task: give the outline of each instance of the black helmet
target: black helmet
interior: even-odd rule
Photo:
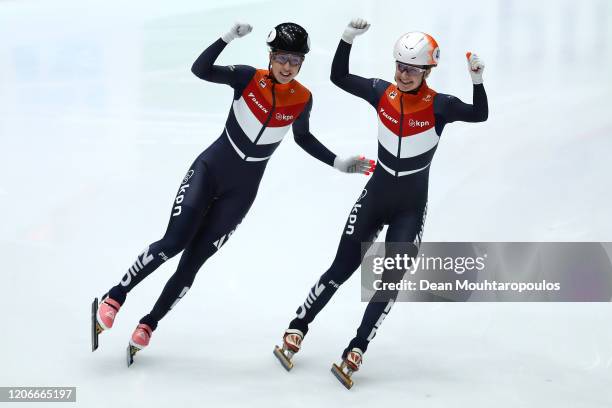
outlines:
[[[309,53],[310,47],[310,42],[308,34],[304,28],[297,24],[288,22],[277,25],[269,34],[266,42],[273,52],[279,50],[303,54]]]

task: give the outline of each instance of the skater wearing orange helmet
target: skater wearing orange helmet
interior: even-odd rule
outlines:
[[[346,281],[362,262],[362,243],[373,243],[384,225],[388,225],[385,242],[401,243],[402,252],[414,257],[418,253],[426,214],[430,165],[445,125],[454,121],[481,122],[488,118],[488,104],[482,78],[484,65],[476,54],[467,53],[468,70],[473,84],[473,104],[464,103],[454,96],[438,93],[429,87],[426,80],[432,69],[437,66],[440,58],[440,49],[435,39],[427,33],[410,32],[401,36],[394,45],[394,84],[378,78],[363,78],[349,72],[349,55],[354,39],[368,30],[370,26],[364,19],[354,19],[346,27],[332,63],[331,80],[340,88],[366,101],[376,110],[378,127],[378,160],[376,169],[352,208],[342,233],[337,253],[330,267],[314,285],[283,336],[283,346],[275,348],[275,354],[288,371],[293,365],[292,356],[300,350],[302,341],[315,317],[329,301],[340,285]],[[351,376],[361,365],[364,353],[384,319],[388,315],[397,295],[397,291],[382,291],[376,293],[367,306],[356,335],[343,351],[341,366],[333,365],[332,372],[348,389],[352,386]],[[382,280],[397,282],[405,271],[385,272]],[[386,257],[395,256],[387,250]]]

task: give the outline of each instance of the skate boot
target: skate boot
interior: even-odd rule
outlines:
[[[146,324],[140,323],[136,328],[131,337],[127,350],[127,363],[128,367],[132,365],[134,361],[134,357],[137,352],[148,346],[153,331],[150,326]]]
[[[358,348],[353,348],[347,355],[343,360],[340,366],[333,364],[331,370],[335,377],[349,390],[353,385],[351,377],[354,372],[358,371],[362,363],[363,351]]]
[[[282,348],[275,345],[274,354],[286,370],[289,371],[293,368],[293,364],[292,359],[293,355],[299,351],[304,335],[300,330],[296,329],[287,329],[283,337],[283,344]]]
[[[98,298],[95,298],[92,304],[91,335],[92,333],[92,351],[95,351],[98,347],[98,339],[99,335],[102,331],[111,329],[114,323],[115,318],[122,305],[109,297],[105,297],[99,305]]]

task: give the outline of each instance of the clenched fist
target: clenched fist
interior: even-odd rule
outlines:
[[[226,43],[228,43],[237,38],[243,37],[252,31],[252,26],[246,23],[242,23],[236,22],[231,28],[228,32],[221,37]]]
[[[485,66],[484,62],[480,59],[478,55],[473,53],[469,52],[466,54],[469,72],[472,79],[473,84],[482,84],[483,80],[482,76]]]
[[[351,45],[355,37],[364,33],[369,29],[370,25],[365,19],[359,18],[355,18],[349,23],[342,35],[342,39]]]

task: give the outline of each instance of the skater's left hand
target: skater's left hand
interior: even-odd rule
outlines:
[[[336,157],[333,166],[340,171],[347,173],[361,173],[366,175],[370,175],[376,168],[376,164],[374,160],[367,159],[364,155],[358,155],[345,158]]]
[[[470,52],[467,52],[466,54],[469,72],[472,79],[473,84],[477,85],[478,84],[482,84],[483,80],[482,76],[485,66],[484,62],[480,59],[478,55]]]

